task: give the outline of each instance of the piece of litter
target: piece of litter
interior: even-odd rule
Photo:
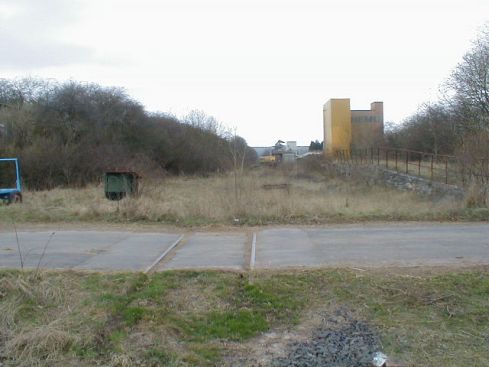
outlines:
[[[352,267],[353,270],[362,271],[360,272],[364,272],[367,270],[363,269],[354,267]]]
[[[385,367],[386,365],[387,360],[387,356],[381,352],[377,352],[373,355],[373,359],[372,364],[374,367]]]

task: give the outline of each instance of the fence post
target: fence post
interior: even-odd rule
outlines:
[[[409,151],[406,151],[405,164],[405,173],[408,174],[409,174]]]
[[[388,169],[388,156],[389,150],[386,150],[386,169]]]
[[[461,166],[462,170],[461,174],[462,176],[462,186],[465,186],[465,165],[462,164]]]
[[[480,181],[483,185],[485,181],[484,178],[484,159],[481,159],[481,166]]]
[[[377,148],[377,165],[380,166],[380,148]]]
[[[446,157],[445,160],[445,183],[448,184],[448,157]]]
[[[482,164],[484,168],[484,177],[482,177],[484,183],[487,183],[487,169],[489,168],[488,165],[487,159],[482,159]]]
[[[420,172],[421,170],[422,154],[420,152],[419,156],[418,167],[418,176],[421,176]]]
[[[431,157],[431,161],[430,174],[430,181],[433,181],[433,177],[434,161],[434,156],[432,153]]]

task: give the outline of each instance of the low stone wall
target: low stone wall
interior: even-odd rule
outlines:
[[[457,186],[449,185],[439,182],[431,181],[423,178],[402,173],[376,166],[344,164],[335,163],[335,169],[340,175],[349,176],[359,176],[371,182],[369,183],[381,184],[401,190],[406,191],[412,191],[429,196],[449,196],[460,200],[464,199],[465,194],[463,189]]]
[[[419,177],[405,174],[394,171],[383,169],[381,169],[384,183],[389,186],[408,191],[414,191],[425,195],[436,196],[450,196],[462,200],[464,197],[464,191],[459,187],[429,180]]]

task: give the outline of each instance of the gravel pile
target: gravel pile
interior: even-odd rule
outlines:
[[[340,312],[333,317],[326,320],[324,326],[317,330],[307,342],[294,343],[290,345],[290,352],[288,356],[284,358],[278,358],[273,360],[271,366],[276,367],[290,367],[295,366],[310,367],[314,366],[329,367],[362,367],[371,366],[374,353],[380,351],[380,342],[378,337],[366,323],[353,319],[345,312]]]

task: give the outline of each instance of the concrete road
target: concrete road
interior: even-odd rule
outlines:
[[[163,262],[159,268],[160,270],[169,269],[188,269],[209,268],[232,269],[239,270],[244,268],[246,263],[245,254],[247,253],[246,248],[250,244],[246,242],[247,238],[244,233],[196,233],[188,236],[176,250],[174,256]]]
[[[42,268],[86,269],[99,270],[144,270],[155,264],[154,270],[214,268],[240,270],[248,269],[252,266],[257,269],[297,267],[348,266],[364,267],[395,266],[430,266],[443,265],[456,266],[489,264],[489,224],[385,224],[323,226],[294,228],[290,227],[260,229],[255,231],[256,238],[255,251],[252,250],[252,234],[243,232],[197,233],[186,233],[179,243],[180,233],[159,233],[103,231],[57,231],[51,240],[41,263]],[[33,232],[23,231],[18,233],[25,267],[36,267],[44,247],[52,232],[44,231]],[[20,261],[17,249],[17,241],[13,232],[0,232],[0,268],[19,268]]]
[[[309,266],[317,267],[322,266],[420,266],[489,264],[489,224],[424,224],[418,225],[386,224],[381,226],[375,225],[343,226],[299,229],[291,228],[270,229],[259,232],[257,236],[256,257],[256,268],[294,267]]]
[[[68,269],[114,270],[144,270],[149,266],[167,249],[178,239],[179,235],[170,233],[145,233],[90,231],[57,231],[51,238],[40,264],[41,268]],[[36,268],[43,251],[44,247],[53,232],[19,232],[18,237],[25,268]],[[0,267],[7,268],[20,268],[20,260],[15,232],[0,232]]]

